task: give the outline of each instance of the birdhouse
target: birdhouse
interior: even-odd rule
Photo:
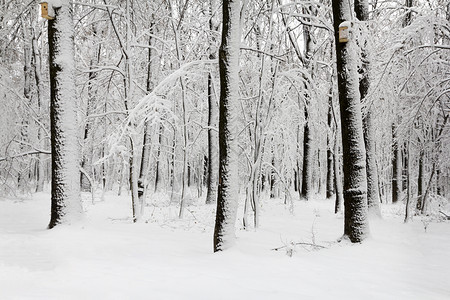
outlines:
[[[343,21],[339,26],[339,42],[342,43],[348,42],[351,24],[349,21]]]
[[[54,19],[53,9],[49,8],[49,6],[48,2],[42,2],[40,3],[41,7],[41,17],[46,18],[44,19],[50,20]]]

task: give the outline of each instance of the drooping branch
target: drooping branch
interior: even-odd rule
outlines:
[[[0,162],[21,157],[32,155],[41,154],[46,154],[50,155],[51,153],[50,151],[46,150],[30,150],[32,151],[28,151],[13,155],[4,157],[0,157]]]

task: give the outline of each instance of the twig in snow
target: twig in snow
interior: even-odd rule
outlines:
[[[311,243],[300,242],[296,242],[291,244],[296,245],[305,245],[317,248],[326,249],[328,248],[324,246]],[[283,249],[287,247],[287,245],[286,245],[279,247],[271,249],[271,250],[276,251]]]

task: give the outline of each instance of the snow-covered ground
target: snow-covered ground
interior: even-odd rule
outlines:
[[[119,197],[108,193],[103,201],[91,205],[89,195],[84,195],[86,218],[78,224],[45,230],[49,220],[50,194],[43,193],[24,199],[0,199],[0,299],[366,299],[450,299],[450,221],[431,221],[425,233],[424,222],[417,218],[411,223],[403,225],[403,206],[383,205],[383,220],[371,221],[371,238],[364,243],[356,245],[337,241],[342,233],[343,218],[333,214],[333,202],[321,199],[308,202],[295,201],[293,215],[280,199],[263,199],[261,214],[261,229],[245,231],[237,225],[237,243],[231,250],[212,254],[212,239],[215,205],[203,205],[203,199],[193,201],[181,220],[177,219],[178,207],[170,203],[166,195],[154,195],[149,202],[143,223],[132,224],[130,218],[130,199],[126,196]],[[307,246],[314,243],[326,248]],[[306,243],[292,246],[291,242]],[[277,251],[271,249],[285,246]]]

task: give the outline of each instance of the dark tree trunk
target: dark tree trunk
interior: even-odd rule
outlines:
[[[51,210],[51,219],[48,227],[52,228],[61,223],[69,223],[80,218],[82,214],[82,210],[79,189],[79,179],[78,148],[76,118],[75,70],[73,36],[73,17],[71,4],[66,0],[61,2],[61,8],[55,8],[55,18],[48,21],[48,32],[50,76],[50,110],[52,165]]]
[[[302,175],[303,173],[301,168],[300,167],[300,160],[299,156],[300,150],[300,135],[301,129],[299,125],[297,128],[297,151],[297,160],[296,158],[297,163],[296,168],[297,168],[298,180],[298,189],[297,189],[300,201],[302,198],[302,179],[303,179]]]
[[[294,191],[297,192],[298,190],[298,173],[296,169],[293,170],[294,174]]]
[[[443,196],[441,182],[440,184],[441,178],[441,173],[439,168],[436,168],[436,194],[440,196]]]
[[[311,196],[313,189],[313,182],[312,178],[313,174],[313,158],[312,139],[310,129],[310,121],[308,109],[309,109],[311,95],[309,93],[305,93],[305,103],[304,112],[305,120],[303,142],[302,186],[301,195],[304,199],[309,200]],[[313,75],[312,70],[310,66],[310,60],[312,56],[313,52],[312,47],[313,43],[311,35],[311,26],[303,26],[304,28],[303,33],[305,54],[303,62],[305,68],[309,70],[312,79]],[[304,80],[306,81],[309,79],[304,76]],[[305,90],[307,90],[307,87],[305,83]]]
[[[406,161],[407,163],[405,170],[406,168],[406,183],[407,181],[406,188],[407,193],[406,196],[407,200],[406,203],[405,218],[404,222],[406,223],[410,220],[411,220],[413,215],[412,211],[415,209],[412,206],[413,200],[412,202],[411,193],[410,166],[410,159],[409,161],[410,155],[410,143],[409,139],[406,145],[405,145],[407,157]]]
[[[160,157],[162,141],[163,127],[161,124],[159,128],[158,139],[158,147],[156,155],[155,177],[154,190],[154,192],[157,192],[159,187],[160,177]]]
[[[407,145],[405,141],[402,148],[402,173],[401,177],[402,181],[402,191],[407,189],[407,174],[408,158]]]
[[[417,188],[417,197],[416,208],[416,212],[420,212],[422,205],[422,201],[424,190],[424,150],[420,148],[419,154],[418,163],[418,167]]]
[[[357,67],[357,58],[353,39],[357,37],[351,34],[348,42],[339,42],[339,26],[342,22],[351,20],[351,11],[349,2],[344,0],[332,0],[335,35],[336,51],[337,71],[342,130],[344,185],[344,236],[348,237],[352,242],[361,242],[369,235],[369,229],[367,217],[368,212],[367,203],[367,187],[366,158],[362,125],[362,120]]]
[[[332,89],[331,87],[329,98],[328,105],[327,124],[328,122],[327,143],[327,166],[326,189],[326,197],[331,198],[335,192],[334,185],[335,187],[334,180],[334,168],[333,151],[332,138],[333,120],[332,107],[333,103],[332,102],[333,98],[332,93]]]
[[[215,252],[223,250],[230,244],[234,242],[235,230],[235,223],[238,199],[237,156],[235,125],[236,120],[235,117],[238,98],[238,83],[240,35],[240,0],[223,0],[223,15],[222,40],[219,52],[219,66],[221,87],[220,92],[219,121],[219,181],[217,205],[213,244]]]
[[[151,144],[151,125],[147,120],[144,125],[144,133],[142,150],[139,175],[137,185],[137,189],[138,200],[140,208],[140,215],[144,214],[145,203],[145,199],[148,185],[147,178],[150,164]],[[153,90],[152,72],[153,46],[153,39],[151,35],[150,35],[148,43],[149,46],[148,51],[147,83],[146,88],[147,95],[150,94]],[[153,28],[154,24],[152,22],[150,25],[150,34],[153,34]]]
[[[276,184],[276,175],[274,171],[275,165],[275,160],[273,156],[272,158],[272,167],[270,171],[270,198],[275,198],[276,196],[276,190],[275,192]]]
[[[189,161],[187,164],[187,186],[190,187],[191,185],[191,167]]]
[[[408,9],[407,14],[406,12],[405,18],[403,22],[403,27],[409,26],[411,23],[412,15],[412,11],[409,9]],[[405,8],[412,8],[413,4],[413,0],[405,0]]]
[[[401,190],[402,182],[401,177],[402,173],[402,169],[401,150],[399,145],[397,132],[397,128],[395,124],[392,124],[392,138],[393,136],[392,150],[393,155],[392,162],[392,203],[395,203],[400,200],[401,196]]]
[[[312,143],[310,132],[308,118],[308,113],[306,105],[304,111],[305,116],[305,120],[303,140],[303,157],[302,182],[301,195],[303,199],[308,200],[310,199],[312,189],[311,184],[312,186],[312,156],[311,141]]]

